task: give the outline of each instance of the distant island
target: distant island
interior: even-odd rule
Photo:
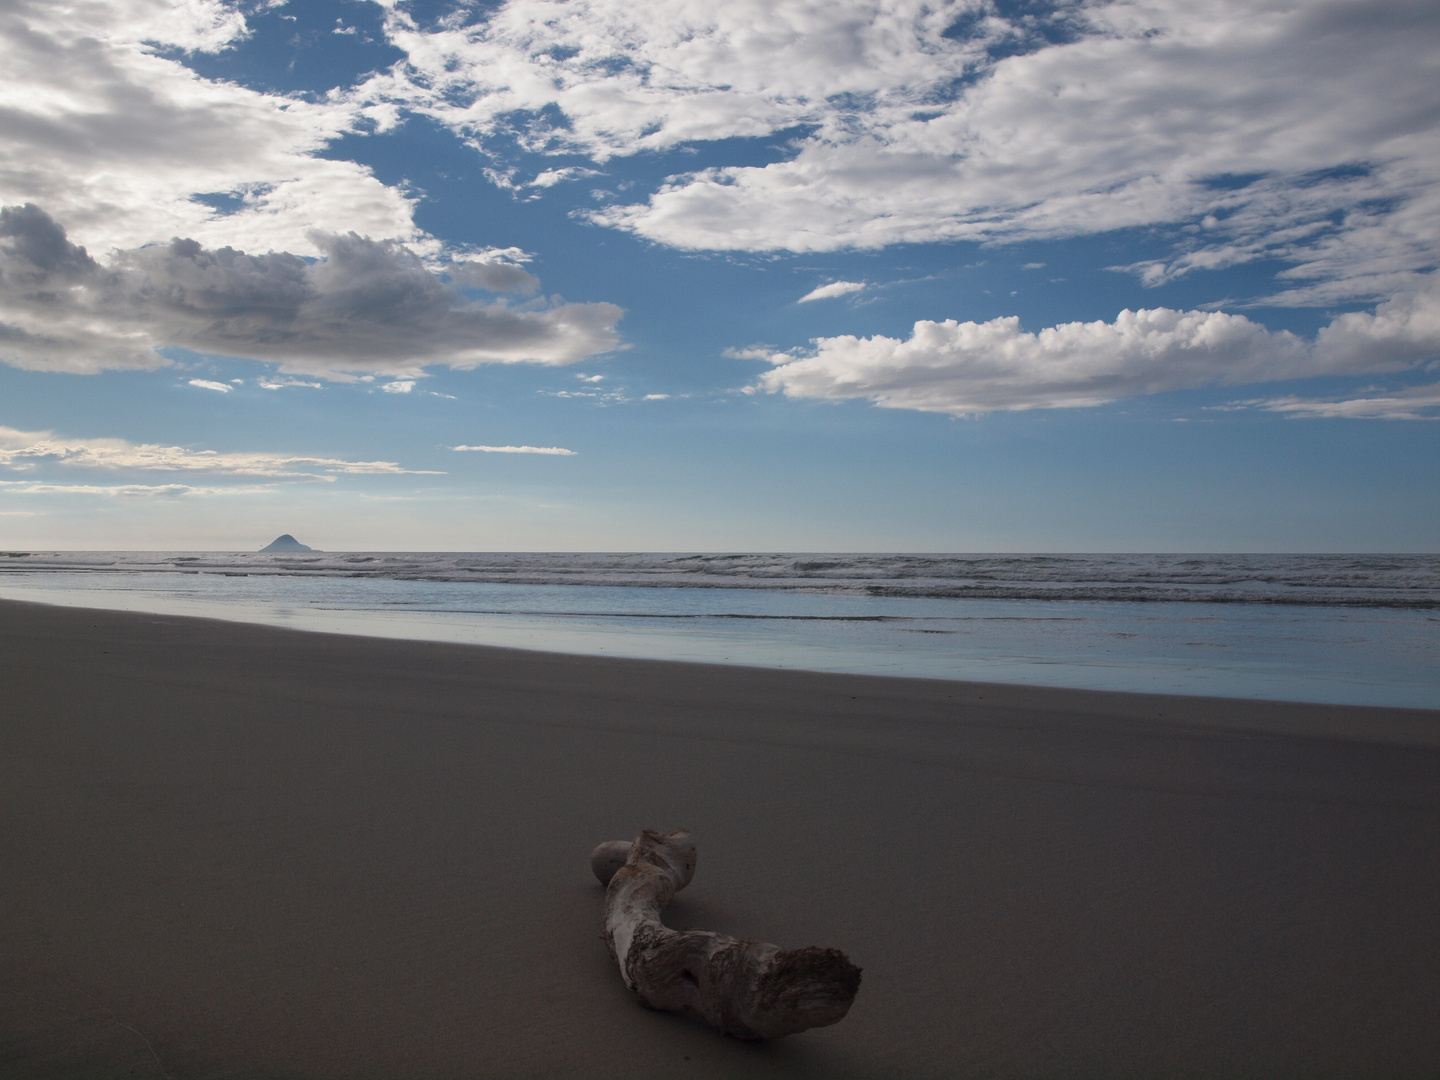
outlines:
[[[267,546],[261,549],[261,553],[288,552],[310,552],[316,550],[299,542],[291,534],[283,534]]]

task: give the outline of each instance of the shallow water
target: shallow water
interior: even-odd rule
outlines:
[[[764,556],[400,554],[12,553],[0,557],[0,596],[79,606],[214,617],[300,629],[584,653],[903,676],[1338,703],[1440,707],[1440,558],[1425,556]]]

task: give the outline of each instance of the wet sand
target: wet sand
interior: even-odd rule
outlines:
[[[624,660],[289,632],[244,624],[0,602],[0,1076],[16,1077],[1010,1077],[1431,1076],[1440,1069],[1440,712],[1150,696]],[[697,878],[672,907],[669,921],[792,945],[840,946],[865,970],[856,1007],[841,1024],[769,1044],[744,1044],[630,1000],[599,936],[602,891],[586,867],[591,846],[644,828],[691,828],[701,852]]]

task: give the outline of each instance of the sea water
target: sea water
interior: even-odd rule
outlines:
[[[1254,698],[1440,708],[1440,556],[1306,555],[990,555],[395,553],[0,552],[0,596],[87,607],[215,617],[301,629],[571,652],[887,675]]]

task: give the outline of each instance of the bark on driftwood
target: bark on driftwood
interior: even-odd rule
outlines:
[[[663,926],[659,916],[674,894],[690,882],[696,865],[696,850],[688,832],[655,832],[646,830],[634,842],[614,841],[599,845],[592,854],[592,869],[606,889],[605,939],[627,985],[647,1008],[678,1012],[705,1021],[728,1034],[745,1039],[774,1038],[837,1022],[846,1014],[858,990],[862,973],[840,950],[814,947],[792,950],[704,931],[675,931]]]

